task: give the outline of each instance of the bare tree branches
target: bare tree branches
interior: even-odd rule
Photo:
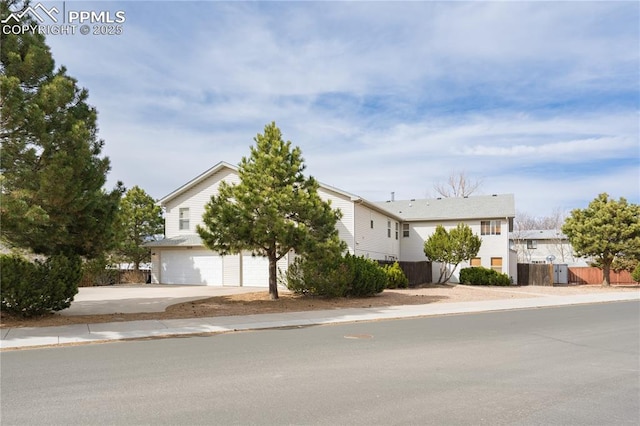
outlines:
[[[441,196],[446,198],[453,197],[465,197],[474,193],[482,184],[482,180],[473,180],[467,175],[465,171],[460,171],[460,172],[453,170],[449,176],[446,182],[438,182],[433,185],[435,192]]]

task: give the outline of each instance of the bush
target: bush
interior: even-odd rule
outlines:
[[[21,257],[17,256],[1,255],[0,260],[0,268],[2,276],[2,285],[0,289],[1,306],[3,310],[12,314],[27,317],[61,310],[69,307],[73,298],[78,291],[78,284],[82,276],[82,263],[79,257],[67,257],[60,255],[52,256],[44,262],[37,261],[32,263]]]
[[[470,267],[468,268],[463,268],[460,272],[460,283],[468,285],[485,285],[506,286],[511,285],[511,279],[507,274],[501,273],[494,270],[481,267]]]
[[[387,276],[383,268],[375,261],[363,257],[359,257],[347,254],[345,260],[350,267],[353,273],[353,279],[348,288],[344,296],[361,297],[372,296],[383,291],[386,287],[387,283]]]
[[[636,282],[640,282],[640,262],[636,267],[632,273],[632,277]]]
[[[397,261],[390,265],[385,265],[384,270],[387,276],[387,288],[393,289],[398,288],[408,288],[408,279]]]
[[[109,262],[105,256],[101,256],[94,259],[85,261],[82,267],[82,271],[83,275],[79,284],[80,287],[97,286],[113,285],[117,283],[119,278],[119,271],[116,269],[107,268]]]
[[[348,254],[344,257],[340,255],[314,253],[314,256],[299,257],[289,267],[281,280],[289,290],[297,294],[330,297],[362,297],[371,296],[383,291],[386,286],[387,278],[384,270],[374,261]]]
[[[289,267],[281,280],[287,287],[291,291],[297,294],[330,297],[342,297],[346,292],[347,286],[353,279],[353,275],[347,264],[340,258],[339,260],[298,257]]]

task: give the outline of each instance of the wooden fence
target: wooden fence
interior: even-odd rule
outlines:
[[[409,280],[409,286],[414,287],[418,285],[432,282],[432,264],[428,261],[411,262],[405,261],[398,261],[399,265]],[[380,260],[377,262],[381,265],[392,265],[395,261],[384,261]]]
[[[528,285],[549,286],[553,286],[554,282],[554,272],[552,264],[533,264],[517,263],[517,269],[518,285]]]
[[[603,273],[601,269],[593,267],[569,267],[568,276],[569,274],[569,284],[579,284],[583,285],[588,284],[602,284],[603,280]],[[618,272],[610,271],[610,284],[630,284],[635,283],[629,271],[622,271]]]

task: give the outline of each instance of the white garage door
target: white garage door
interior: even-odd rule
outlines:
[[[269,279],[269,272],[268,268],[269,262],[266,257],[254,257],[250,255],[244,255],[242,261],[242,278],[243,286],[252,287],[268,287]]]
[[[222,258],[206,250],[165,250],[161,252],[161,283],[166,284],[206,285],[213,286],[222,286],[223,278]]]
[[[267,258],[258,256],[254,257],[250,255],[243,255],[242,260],[242,285],[248,287],[263,287],[268,288],[269,284],[269,262]],[[279,271],[285,272],[288,264],[288,259],[287,255],[278,261],[277,267]]]

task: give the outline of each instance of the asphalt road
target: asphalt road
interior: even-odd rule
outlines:
[[[401,320],[191,337],[4,352],[0,356],[0,421],[1,425],[90,424],[361,424],[372,425],[415,424],[468,424],[605,425],[640,424],[640,305],[636,302],[616,303]]]

